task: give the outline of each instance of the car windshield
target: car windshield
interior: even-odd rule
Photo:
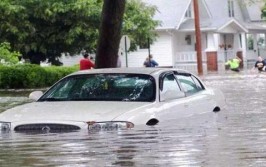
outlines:
[[[149,75],[139,74],[86,74],[88,75],[82,74],[84,75],[71,76],[64,79],[59,82],[46,92],[38,101],[137,101],[150,102],[155,100],[155,91],[156,93],[155,85],[155,81],[153,77]]]

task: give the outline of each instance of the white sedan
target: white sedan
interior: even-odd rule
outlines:
[[[9,109],[0,114],[0,127],[1,131],[14,131],[18,132],[37,131],[47,132],[68,131],[72,131],[84,129],[95,130],[102,130],[132,128],[138,125],[142,125],[153,126],[174,119],[178,119],[205,113],[213,113],[218,112],[225,107],[225,99],[223,93],[217,89],[209,88],[196,76],[187,71],[173,68],[111,68],[107,69],[95,69],[76,72],[63,78],[52,86],[49,90],[44,93],[37,91],[31,93],[29,98],[36,100],[36,101]]]

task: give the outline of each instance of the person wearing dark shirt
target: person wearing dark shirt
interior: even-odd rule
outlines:
[[[95,64],[94,66],[94,63],[91,62],[89,58],[89,56],[86,52],[83,57],[84,57],[84,58],[80,60],[80,70],[85,70],[89,69],[94,68]]]
[[[259,72],[265,71],[265,68],[266,64],[265,60],[263,60],[261,56],[258,56],[257,61],[256,61],[254,66],[253,69],[257,68]]]
[[[145,68],[146,67],[155,67],[159,65],[154,59],[153,61],[153,56],[151,55],[149,55],[146,59],[143,64]]]

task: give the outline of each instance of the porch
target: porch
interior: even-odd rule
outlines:
[[[266,56],[266,49],[262,48],[258,51],[259,52],[253,50],[251,51],[246,51],[246,55],[244,56],[243,56],[241,51],[234,50],[218,51],[217,52],[217,59],[215,60],[210,60],[207,55],[205,51],[202,52],[202,63],[203,71],[206,75],[206,73],[216,71],[216,70],[211,70],[211,69],[207,67],[213,66],[212,62],[215,61],[217,63],[214,66],[217,66],[217,72],[221,72],[225,71],[225,67],[224,65],[226,61],[233,58],[237,55],[241,55],[239,56],[242,57],[243,63],[242,68],[245,69],[251,69],[254,65],[257,58],[258,54]],[[197,72],[197,56],[196,51],[187,51],[185,52],[177,52],[174,57],[174,67],[178,68],[195,72]],[[266,57],[261,56],[265,59]]]

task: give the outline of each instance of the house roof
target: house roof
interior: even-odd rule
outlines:
[[[248,32],[248,31],[240,22],[239,23],[236,19],[232,18],[230,20],[223,25],[218,28],[218,32],[226,32],[224,33],[228,32],[228,28],[233,27],[231,28],[235,31],[242,32]]]
[[[251,3],[245,6],[245,9],[248,16],[248,19],[251,21],[256,21],[261,20],[261,12],[260,12],[262,7],[264,6],[264,2],[262,2],[258,1],[258,3],[257,1],[255,5],[255,3]]]
[[[235,30],[241,32],[248,32],[247,28],[240,23],[240,22],[233,18],[229,18],[219,19],[218,20],[210,18],[205,18],[200,20],[200,25],[201,31],[208,31],[221,32],[225,32],[225,29],[231,27]],[[182,24],[179,29],[179,31],[194,31],[195,29],[194,23],[194,19],[189,19],[182,23]]]
[[[264,1],[259,1],[259,0],[251,2],[251,0],[250,1],[246,1],[242,0],[244,1],[234,1],[234,12],[235,16],[234,17],[241,22],[252,21],[256,21],[261,20],[261,10],[265,3]],[[221,18],[225,18],[223,17],[228,16],[228,4],[227,0],[201,0],[206,2],[207,6],[212,14],[214,18],[220,19]]]
[[[259,22],[255,22],[253,21],[259,19],[260,14],[260,10],[259,4],[248,5],[246,6],[235,3],[234,7],[235,17],[233,18],[226,17],[228,14],[227,4],[227,0],[202,0],[199,2],[200,14],[205,12],[206,14],[200,17],[200,26],[202,31],[214,31],[221,32],[225,28],[231,27],[237,31],[243,32],[252,31],[265,31],[266,27],[265,23]],[[154,17],[155,20],[160,20],[162,23],[159,27],[155,28],[158,30],[169,29],[175,29],[179,31],[194,31],[194,19],[189,19],[184,17],[185,13],[189,6],[192,0],[142,0],[148,4],[157,6],[157,11]]]
[[[183,21],[178,30],[181,31],[195,31],[195,26],[194,19],[187,19]],[[204,19],[200,19],[200,25],[201,31],[211,30],[213,29],[217,29],[213,26],[212,25],[211,19],[205,18]]]
[[[266,24],[262,22],[245,22],[244,24],[247,29],[248,29],[250,33],[254,32],[259,33],[257,32],[264,33],[266,32]]]
[[[185,14],[186,10],[188,7],[191,1],[192,0],[143,0],[145,3],[157,6],[157,11],[154,17],[155,20],[159,20],[163,22],[162,23],[157,29],[174,29],[179,26],[180,22],[181,22],[183,17]]]

